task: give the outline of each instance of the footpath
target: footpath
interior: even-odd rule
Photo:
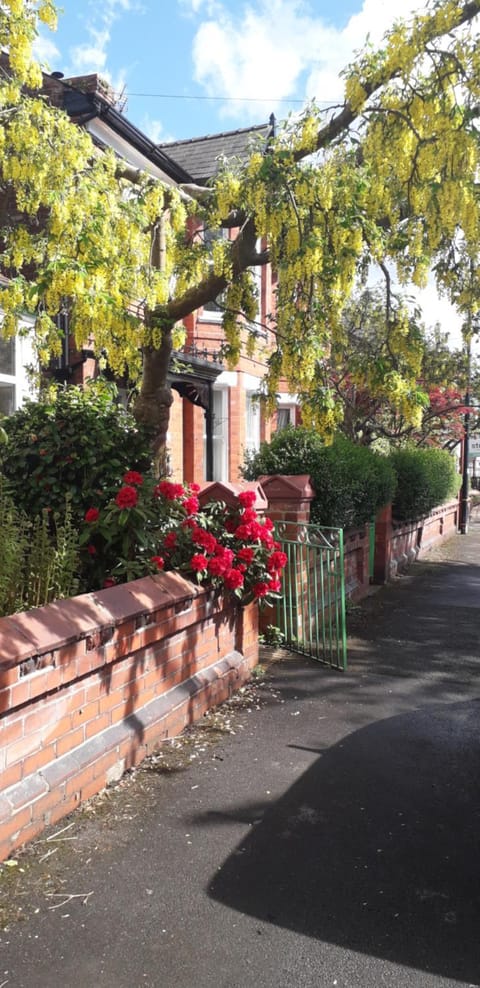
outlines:
[[[480,831],[480,525],[473,524],[467,536],[457,536],[389,588],[383,588],[350,612],[349,666],[347,674],[334,673],[313,662],[283,653],[259,680],[183,740],[172,743],[145,768],[96,799],[0,871],[0,988],[328,988],[449,988],[480,985],[479,835]]]

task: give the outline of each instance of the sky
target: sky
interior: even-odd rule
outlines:
[[[421,6],[420,0],[324,0],[146,0],[63,0],[57,33],[43,32],[37,51],[51,69],[70,75],[98,72],[108,78],[118,92],[124,90],[128,98],[128,117],[151,137],[158,141],[195,136],[265,122],[273,111],[280,119],[312,97],[330,104],[342,98],[342,84],[338,74],[368,36],[377,42],[396,17],[408,15],[412,8]]]
[[[156,143],[231,130],[267,121],[272,112],[281,120],[314,97],[319,104],[331,105],[341,101],[343,89],[339,74],[368,38],[375,45],[395,20],[425,6],[421,0],[250,0],[102,0],[63,0],[57,33],[43,31],[37,43],[37,55],[50,71],[62,71],[67,77],[97,71],[127,98],[126,116]],[[457,338],[459,320],[431,286],[421,298],[427,324],[439,322]]]

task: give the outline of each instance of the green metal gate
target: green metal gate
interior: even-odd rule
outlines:
[[[318,660],[334,668],[345,670],[347,662],[345,605],[345,584],[343,530],[324,528],[316,525],[291,522],[277,522],[275,526],[276,539],[287,556],[288,561],[284,571],[283,596],[278,603],[278,625],[285,637],[285,647]]]

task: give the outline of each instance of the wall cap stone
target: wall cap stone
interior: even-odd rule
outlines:
[[[216,500],[223,501],[230,507],[236,507],[238,495],[242,492],[251,490],[255,492],[256,496],[256,500],[253,506],[257,511],[264,511],[268,505],[267,499],[259,481],[225,482],[213,481],[205,484],[198,495],[200,503],[203,506],[211,501]]]
[[[310,479],[310,475],[277,475],[264,475],[259,478],[259,482],[261,485],[269,502],[273,500],[312,500],[315,496],[315,492]]]

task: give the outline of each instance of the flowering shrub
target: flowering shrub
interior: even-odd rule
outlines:
[[[186,486],[166,480],[157,483],[150,477],[129,470],[123,477],[123,484],[115,496],[103,509],[89,508],[84,517],[84,530],[81,536],[89,585],[108,586],[161,570],[175,570],[192,579],[232,593],[244,603],[257,599],[262,604],[271,602],[281,591],[281,573],[288,559],[273,538],[273,524],[269,518],[261,519],[253,507],[257,495],[251,490],[240,492],[235,507],[228,507],[222,502],[212,502],[200,511],[198,496],[199,488],[195,485]]]

